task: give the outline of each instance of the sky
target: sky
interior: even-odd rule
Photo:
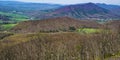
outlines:
[[[73,4],[86,3],[90,2],[97,3],[105,3],[109,4],[120,5],[120,0],[7,0],[8,1],[19,1],[26,2],[30,2],[43,3],[48,3],[61,4]],[[2,0],[4,1],[6,1],[4,0]]]

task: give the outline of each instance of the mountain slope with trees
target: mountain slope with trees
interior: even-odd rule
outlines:
[[[54,32],[63,31],[67,31],[74,30],[80,28],[99,28],[101,25],[98,23],[94,21],[82,20],[77,20],[72,18],[66,17],[59,17],[57,18],[53,18],[40,20],[34,21],[28,21],[22,22],[15,26],[12,30],[13,32],[22,33],[26,33],[41,32]]]

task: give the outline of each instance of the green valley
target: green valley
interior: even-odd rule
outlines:
[[[7,21],[15,21],[16,22],[25,21],[29,19],[27,16],[19,14],[11,13],[0,12],[0,15],[10,16],[9,20],[10,18],[10,20]],[[1,18],[0,20],[2,20]],[[3,19],[3,21],[4,21],[4,20]]]

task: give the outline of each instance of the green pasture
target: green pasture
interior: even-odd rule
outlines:
[[[0,12],[1,15],[11,16],[12,17],[11,20],[14,21],[21,22],[19,21],[24,21],[28,20],[28,17],[24,15],[19,14],[9,13]]]
[[[9,30],[15,26],[17,24],[3,24],[2,26],[2,30]]]
[[[99,33],[103,30],[99,29],[87,28],[81,28],[76,30],[78,31],[76,32],[83,33],[88,33],[86,34],[93,33]]]

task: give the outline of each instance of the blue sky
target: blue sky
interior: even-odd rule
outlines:
[[[89,2],[100,3],[104,3],[111,4],[120,5],[120,0],[10,0],[12,1],[16,1],[29,2],[35,2],[40,3],[38,2],[43,3],[49,3],[62,4],[72,4],[85,3]],[[8,0],[6,1],[11,1],[9,0]],[[6,0],[2,0],[4,1]]]

